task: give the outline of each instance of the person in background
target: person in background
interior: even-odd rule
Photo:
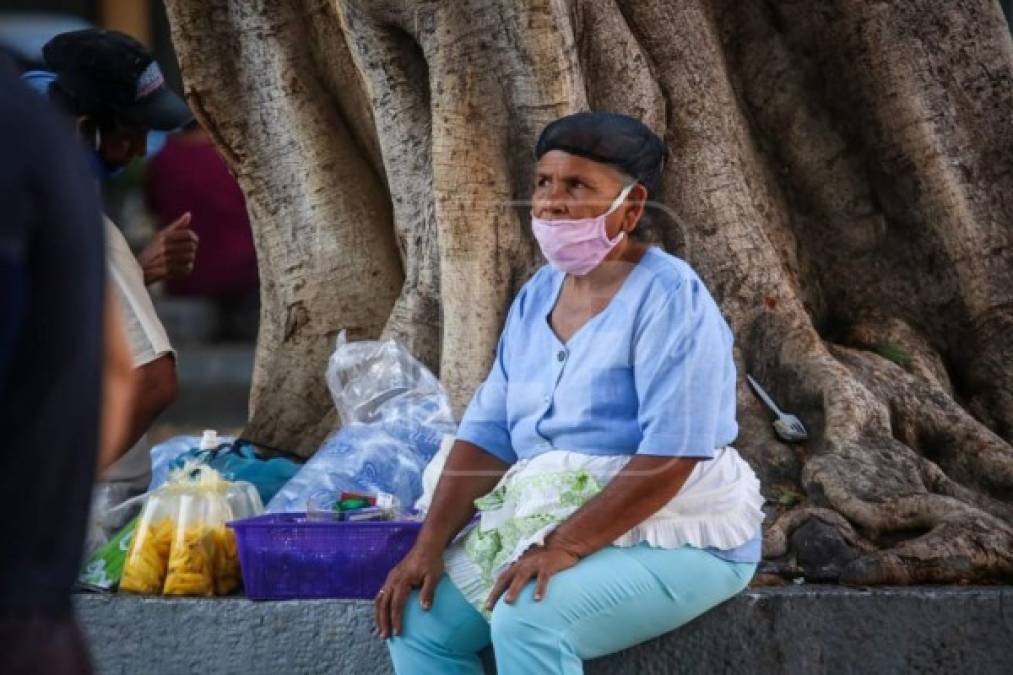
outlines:
[[[171,131],[191,123],[192,115],[179,97],[166,87],[159,65],[141,44],[123,33],[98,29],[85,29],[57,35],[42,48],[47,71],[31,71],[21,76],[72,118],[83,142],[89,147],[93,171],[100,179],[115,174],[136,158],[145,156],[148,130]],[[189,229],[190,215],[185,212],[156,238],[137,260],[120,231],[108,218],[104,219],[109,274],[120,309],[135,370],[135,391],[131,416],[120,446],[103,455],[103,480],[116,491],[108,500],[115,502],[146,490],[150,474],[150,464],[146,444],[139,442],[161,412],[175,400],[177,389],[175,354],[145,285],[191,273],[199,237]]]
[[[186,212],[191,213],[190,229],[199,235],[201,243],[193,273],[167,281],[167,290],[174,295],[205,297],[216,302],[224,322],[223,338],[244,337],[244,325],[252,323],[255,331],[257,304],[258,282],[256,254],[244,198],[238,184],[205,131],[194,122],[181,133],[170,136],[162,150],[149,161],[145,175],[145,191],[149,207],[161,224],[174,223]]]
[[[0,673],[60,675],[91,672],[86,647],[73,616],[70,595],[79,566],[100,437],[109,449],[125,431],[133,379],[118,315],[104,307],[111,295],[106,284],[103,233],[98,196],[83,153],[62,119],[18,80],[8,66],[0,62],[0,193],[4,201],[4,217],[0,219],[0,428],[4,437],[0,458],[0,491],[5,501],[0,517],[4,546],[0,561]]]

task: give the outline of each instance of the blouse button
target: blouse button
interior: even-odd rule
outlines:
[[[557,358],[559,362],[563,362],[565,360],[566,356],[566,352],[562,350],[558,352],[557,357]]]

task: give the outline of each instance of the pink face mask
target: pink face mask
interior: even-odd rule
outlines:
[[[599,265],[613,248],[623,239],[625,232],[620,232],[615,239],[609,239],[606,232],[606,218],[620,206],[635,184],[630,184],[622,190],[605,213],[596,217],[567,220],[545,220],[532,215],[532,230],[544,256],[553,267],[563,272],[579,276],[585,275]]]

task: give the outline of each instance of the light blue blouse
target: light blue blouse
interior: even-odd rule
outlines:
[[[509,464],[554,449],[601,455],[637,454],[712,459],[716,450],[734,441],[738,428],[735,419],[736,373],[732,353],[733,336],[717,305],[695,272],[683,261],[652,246],[632,270],[608,305],[563,344],[549,325],[549,317],[559,296],[565,275],[545,265],[521,289],[510,308],[491,371],[476,392],[459,426],[457,437],[470,442]],[[755,539],[734,550],[716,552],[720,557],[737,562],[759,561],[760,534]]]

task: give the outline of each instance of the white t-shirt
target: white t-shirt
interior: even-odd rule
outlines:
[[[118,296],[122,318],[135,368],[145,365],[166,354],[174,353],[164,327],[158,317],[149,293],[144,283],[143,271],[119,229],[106,216],[105,221],[109,275]]]
[[[108,271],[110,279],[118,297],[119,306],[128,344],[135,368],[139,368],[167,354],[175,354],[164,327],[158,317],[149,293],[144,283],[143,270],[120,231],[111,220],[105,217]],[[150,460],[146,436],[142,437],[127,453],[108,468],[101,478],[106,481],[131,483],[132,492],[140,492],[146,489],[150,476]]]

